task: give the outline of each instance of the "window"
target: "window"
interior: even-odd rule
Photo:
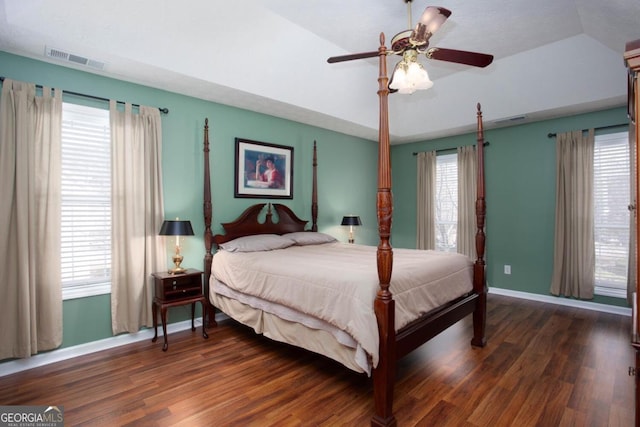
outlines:
[[[630,230],[629,226],[630,216],[628,209],[630,202],[630,189],[629,136],[626,132],[596,136],[594,152],[594,221],[595,260],[595,294],[626,298],[629,239]]]
[[[62,199],[61,230],[61,263],[63,299],[68,299],[109,293],[111,289],[111,187],[109,111],[75,104],[63,103],[62,146],[62,170],[61,195]]]
[[[457,153],[452,154],[438,155],[436,161],[436,210],[435,214],[436,218],[435,224],[436,230],[436,250],[451,252],[456,252],[457,248],[456,242],[457,240],[458,190]]]

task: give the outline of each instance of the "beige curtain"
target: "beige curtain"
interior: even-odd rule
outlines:
[[[475,208],[477,189],[477,157],[475,147],[470,145],[457,148],[458,185],[458,208],[457,231],[457,252],[466,255],[472,259],[476,259],[475,235],[477,227],[476,221]]]
[[[62,342],[62,301],[60,265],[58,256],[60,249],[60,165],[62,92],[44,87],[42,96],[36,96],[36,85],[4,79],[0,101],[0,192],[2,199],[0,206],[0,258],[3,267],[0,291],[0,359],[29,357],[38,352],[59,347]]]
[[[110,116],[112,144],[112,283],[111,304],[113,333],[136,332],[142,327],[152,325],[151,307],[153,292],[150,274],[165,268],[166,257],[165,244],[157,236],[164,218],[161,161],[162,142],[161,121],[158,109],[141,106],[138,114],[133,114],[131,104],[125,104],[124,112],[118,111],[116,101],[110,101]]]
[[[557,156],[556,163],[556,205],[554,259],[551,293],[555,295],[585,299],[592,299],[594,294],[595,250],[594,246],[593,185],[594,129],[590,129],[586,134],[581,131],[575,131],[557,134],[556,149]]]
[[[436,174],[436,151],[418,153],[417,158],[417,226],[416,249],[435,249],[435,196]]]

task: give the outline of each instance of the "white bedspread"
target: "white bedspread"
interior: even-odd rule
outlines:
[[[378,330],[373,305],[379,286],[376,263],[376,247],[335,242],[317,245],[295,246],[284,249],[260,252],[233,252],[219,251],[214,255],[212,265],[212,277],[225,284],[233,290],[279,304],[323,320],[349,334],[365,351],[371,358],[372,366],[378,366]],[[467,257],[459,254],[407,249],[394,249],[394,262],[390,289],[396,304],[396,331],[425,313],[472,290],[472,261]]]

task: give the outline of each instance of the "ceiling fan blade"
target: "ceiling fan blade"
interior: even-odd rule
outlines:
[[[378,56],[378,51],[372,51],[366,52],[346,55],[340,56],[336,56],[328,58],[327,61],[329,63],[334,63],[347,61],[368,58]]]
[[[411,42],[416,46],[420,46],[426,44],[430,38],[446,20],[451,15],[451,11],[443,7],[427,6],[410,37]]]
[[[467,51],[434,47],[427,50],[425,54],[428,58],[433,59],[457,63],[469,65],[484,68],[493,62],[493,55]]]

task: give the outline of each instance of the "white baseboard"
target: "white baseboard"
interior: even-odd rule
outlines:
[[[154,331],[150,328],[135,333],[125,334],[100,340],[35,355],[29,358],[19,359],[0,363],[0,377],[12,374],[37,367],[116,347],[153,338]],[[535,294],[493,287],[489,287],[489,293],[506,296],[542,302],[598,311],[627,316],[631,317],[632,309],[628,308],[552,296]],[[167,333],[171,333],[191,329],[191,320],[186,320],[167,325]],[[219,312],[217,321],[222,321],[228,317]],[[200,327],[202,323],[202,317],[195,319],[196,326]]]
[[[0,377],[41,366],[96,352],[128,344],[145,340],[151,340],[154,335],[154,330],[150,328],[134,333],[124,334],[100,340],[38,354],[28,358],[12,360],[0,364]],[[186,330],[191,328],[191,320],[189,319],[184,321],[167,324],[167,334],[171,333]],[[196,327],[202,326],[202,317],[194,319]],[[157,340],[162,341],[161,334]]]
[[[489,287],[489,293],[506,296],[554,304],[567,306],[591,310],[627,316],[631,317],[632,313],[632,308],[621,307],[587,301],[558,297],[547,295],[534,294],[525,292],[517,291],[501,288]]]

